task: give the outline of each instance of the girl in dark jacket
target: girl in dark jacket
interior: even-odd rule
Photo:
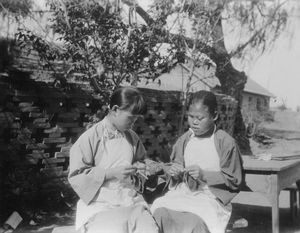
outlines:
[[[180,137],[174,145],[171,157],[172,164],[168,172],[171,176],[171,181],[169,186],[169,190],[164,196],[154,200],[151,210],[161,228],[165,232],[181,232],[192,233],[201,232],[224,233],[231,214],[231,206],[230,202],[234,196],[238,193],[240,184],[242,183],[242,162],[239,150],[233,138],[223,130],[217,130],[215,123],[217,116],[217,103],[215,95],[211,92],[207,91],[199,91],[192,96],[188,110],[188,118],[189,130]],[[205,223],[196,225],[194,221],[182,221],[185,215],[196,217]],[[196,228],[192,226],[189,224],[194,224]],[[178,215],[181,220],[177,219]],[[180,225],[176,224],[180,221]]]

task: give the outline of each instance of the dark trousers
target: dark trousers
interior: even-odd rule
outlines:
[[[210,233],[205,223],[201,218],[194,214],[186,212],[180,212],[172,210],[165,208],[160,208],[156,209],[153,215],[162,233]]]

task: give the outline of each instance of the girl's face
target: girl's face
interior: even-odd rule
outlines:
[[[200,136],[210,131],[215,124],[214,121],[214,117],[209,113],[208,108],[205,104],[204,106],[201,102],[190,105],[187,115],[188,115],[188,124],[195,134],[195,136]]]
[[[133,115],[130,111],[124,110],[122,110],[118,108],[117,107],[114,111],[113,123],[116,128],[120,131],[122,131],[126,130],[131,129],[133,125],[139,116],[140,115]]]

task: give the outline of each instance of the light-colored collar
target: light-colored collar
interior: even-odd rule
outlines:
[[[191,133],[190,138],[195,137],[196,137],[194,132],[190,127],[189,130]],[[216,125],[214,125],[214,129],[212,135],[209,137],[213,137],[214,133],[215,134],[217,126],[216,128]]]
[[[103,137],[109,139],[124,137],[124,133],[116,129],[114,125],[110,122],[107,116],[103,119],[102,123],[103,123],[104,130],[103,133]]]

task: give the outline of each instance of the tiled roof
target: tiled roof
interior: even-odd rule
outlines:
[[[259,84],[250,78],[249,79],[248,77],[247,82],[245,86],[244,91],[245,92],[261,95],[271,97],[275,97],[275,95],[270,92]]]

